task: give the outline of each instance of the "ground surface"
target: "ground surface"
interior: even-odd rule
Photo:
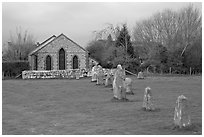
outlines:
[[[97,135],[102,134],[112,134],[117,135],[130,134],[134,135],[149,134],[202,134],[202,77],[198,76],[192,77],[150,77],[143,80],[139,80],[134,77],[130,77],[133,79],[133,88],[135,95],[128,95],[127,98],[132,102],[111,102],[113,95],[111,89],[103,86],[97,86],[88,79],[72,80],[2,80],[2,134],[8,134],[12,135],[21,134],[50,134],[55,135],[78,134],[93,134]],[[173,130],[173,124],[174,109],[177,97],[182,94],[185,95],[190,100],[190,109],[192,122],[196,128],[192,130]],[[154,103],[161,111],[151,112],[146,112],[141,109],[142,105],[144,90],[147,85],[151,87],[154,99]]]

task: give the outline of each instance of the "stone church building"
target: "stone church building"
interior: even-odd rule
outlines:
[[[55,35],[52,36],[40,44],[39,43],[38,47],[29,54],[30,69],[33,70],[58,70],[77,69],[88,69],[91,67],[92,63],[97,63],[96,61],[90,58],[89,59],[88,51],[73,41],[63,34],[60,34],[60,35],[56,37]]]

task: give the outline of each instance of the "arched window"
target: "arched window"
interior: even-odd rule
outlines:
[[[79,68],[78,63],[78,57],[75,55],[73,58],[73,69],[78,69]]]
[[[65,52],[63,48],[62,47],[59,51],[59,70],[65,70]]]
[[[36,54],[34,57],[34,70],[37,70],[38,68],[38,56]]]
[[[46,70],[51,70],[51,56],[49,54],[46,58]]]

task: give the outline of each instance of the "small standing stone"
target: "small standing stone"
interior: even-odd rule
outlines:
[[[188,104],[187,106],[188,100],[184,95],[180,95],[177,100],[176,103],[176,105],[174,115],[174,122],[175,126],[180,128],[189,126],[191,125],[191,121],[188,110]]]
[[[125,90],[126,94],[134,94],[132,90],[132,79],[130,78],[125,78],[124,85],[125,83],[125,88],[126,92]]]
[[[78,79],[79,81],[80,75],[80,71],[78,69],[75,73],[77,81]]]
[[[113,82],[113,77],[110,71],[108,71],[105,79],[105,84],[106,88],[107,86],[111,86]]]
[[[140,79],[144,79],[143,71],[142,73],[141,70],[138,74],[138,77],[136,78]]]
[[[127,100],[126,98],[126,94],[124,86],[124,82],[125,76],[124,70],[123,70],[121,65],[119,64],[117,67],[117,69],[114,75],[113,86],[113,91],[114,97],[118,99],[119,100]]]
[[[73,72],[75,71],[71,71],[70,78],[74,78],[75,73]]]
[[[98,69],[96,65],[92,68],[91,75],[92,77],[91,82],[96,82],[97,80],[97,69]]]
[[[148,111],[154,110],[155,110],[155,109],[152,102],[152,97],[151,88],[150,87],[146,87],[145,90],[144,94],[143,107],[145,110],[150,110]]]
[[[91,73],[93,72],[89,71],[88,70],[87,77],[91,77],[92,76]]]
[[[103,77],[104,79],[104,74],[103,69],[99,64],[97,74],[97,83],[95,84],[99,85],[103,85],[104,84]]]
[[[82,78],[84,77],[85,71],[83,70],[79,70],[79,77]]]

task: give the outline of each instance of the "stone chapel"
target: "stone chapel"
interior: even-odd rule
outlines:
[[[37,46],[37,48],[32,51],[29,55],[30,69],[33,70],[58,70],[77,69],[86,69],[90,68],[91,63],[96,63],[96,61],[90,58],[89,59],[88,51],[73,41],[63,34],[61,34],[58,36],[53,35],[49,38]]]

